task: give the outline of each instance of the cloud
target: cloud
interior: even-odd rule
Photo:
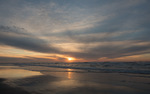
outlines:
[[[48,53],[58,53],[59,51],[59,50],[55,48],[50,45],[48,45],[45,41],[34,36],[24,32],[21,31],[25,29],[21,29],[17,27],[0,26],[0,44],[3,45],[7,45],[23,49],[37,52]]]
[[[149,35],[150,25],[149,27],[150,21],[149,19],[150,15],[150,10],[149,0],[112,0],[114,1],[108,0],[84,0],[80,1],[74,0],[56,1],[52,0],[36,1],[17,0],[13,1],[1,0],[0,3],[0,23],[1,21],[0,30],[0,45],[6,45],[14,47],[21,49],[26,50],[43,53],[49,53],[58,54],[66,56],[72,56],[77,58],[90,59],[97,59],[103,57],[114,58],[142,54],[149,53],[150,38]]]
[[[56,60],[54,59],[44,58],[30,57],[8,57],[0,56],[0,63],[18,63],[26,62],[30,63],[33,62],[56,62]],[[16,62],[14,62],[14,61],[15,61]]]
[[[33,60],[27,58],[23,58],[17,57],[19,58],[15,57],[6,57],[0,56],[0,63],[7,63],[5,62],[10,63],[11,63],[15,61],[16,62],[33,62]]]
[[[117,58],[127,56],[138,55],[150,53],[150,45],[149,47],[150,43],[149,42],[143,43],[144,42],[128,41],[121,41],[119,42],[112,42],[100,43],[94,46],[88,46],[88,44],[87,44],[83,47],[84,51],[76,53],[66,53],[69,54],[71,56],[73,56],[79,58],[83,58],[87,60],[96,59],[105,57],[110,58]],[[91,43],[90,45],[92,45]]]

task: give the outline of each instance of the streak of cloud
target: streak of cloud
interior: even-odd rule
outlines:
[[[16,48],[30,51],[34,52],[58,55],[63,55],[64,57],[58,59],[64,61],[66,56],[88,60],[93,60],[101,58],[116,58],[128,56],[141,55],[150,53],[150,39],[149,34],[150,26],[150,1],[148,0],[86,0],[62,0],[35,0],[13,0],[15,1],[7,0],[1,0],[0,3],[0,38],[0,46],[4,45],[11,46]]]
[[[52,47],[42,40],[34,36],[30,35],[27,33],[20,31],[18,30],[23,30],[25,29],[21,29],[16,27],[10,27],[0,26],[0,44],[3,45],[7,45],[23,49],[37,52],[50,53],[58,53],[58,50]],[[18,33],[19,32],[21,33]]]

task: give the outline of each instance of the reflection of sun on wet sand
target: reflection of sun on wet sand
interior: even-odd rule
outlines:
[[[71,79],[71,74],[73,73],[69,72],[73,70],[71,69],[67,69],[68,71],[68,79]]]

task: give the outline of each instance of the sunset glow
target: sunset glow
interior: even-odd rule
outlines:
[[[114,94],[150,94],[150,21],[150,0],[0,0],[0,88],[0,94],[42,94]]]
[[[38,62],[66,62],[70,61],[75,62],[88,62],[93,61],[97,62],[110,61],[150,61],[150,40],[149,36],[150,34],[149,19],[150,15],[149,8],[149,0],[119,0],[121,1],[114,0],[110,1],[102,0],[80,0],[82,1],[74,0],[44,0],[39,1],[25,0],[0,0],[0,23],[0,62]]]

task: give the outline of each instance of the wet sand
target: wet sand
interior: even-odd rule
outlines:
[[[0,94],[30,94],[30,93],[26,91],[21,88],[16,88],[15,86],[15,88],[3,83],[3,81],[7,80],[5,79],[0,78]]]
[[[117,73],[92,73],[86,72],[79,70],[67,69],[51,68],[35,67],[36,68],[29,67],[9,68],[11,67],[2,69],[0,69],[4,71],[0,72],[1,80],[0,85],[1,89],[0,94],[150,94],[150,89],[149,91],[150,83],[150,75],[140,74],[133,74],[121,73],[123,74]],[[40,69],[37,71],[31,71],[29,70]],[[47,69],[43,71],[39,71],[43,69]],[[19,72],[15,72],[19,70],[21,71]],[[24,72],[28,72],[28,75]],[[4,73],[5,70],[5,75],[2,73]]]

